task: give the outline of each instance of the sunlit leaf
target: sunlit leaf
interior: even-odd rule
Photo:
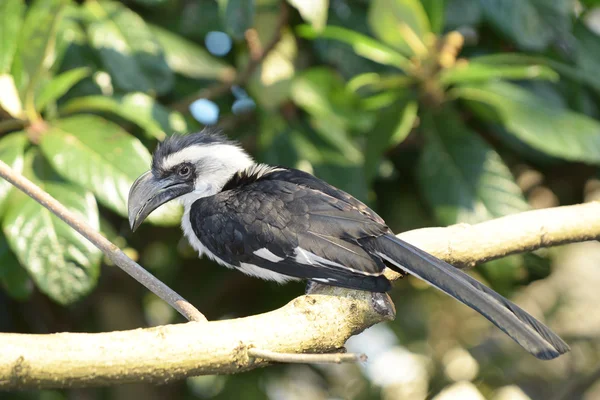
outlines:
[[[287,0],[291,5],[297,9],[304,20],[310,22],[313,28],[317,31],[321,31],[325,26],[327,19],[329,4],[329,0]]]
[[[42,86],[35,100],[37,110],[43,110],[48,104],[57,100],[71,89],[75,85],[83,79],[90,75],[90,70],[84,67],[67,71],[53,78],[49,82]]]
[[[129,190],[135,179],[150,168],[151,157],[148,151],[138,139],[130,135],[117,125],[96,116],[84,115],[57,120],[42,137],[40,144],[41,150],[59,174],[68,180],[92,191],[100,203],[123,216],[127,216],[127,201]],[[179,211],[179,207],[174,203],[169,203],[152,214],[148,221],[163,224],[176,224],[175,216]]]
[[[188,77],[198,79],[214,79],[224,81],[232,81],[235,75],[235,69],[212,55],[202,47],[184,38],[158,26],[152,25],[148,25],[150,29],[156,38],[163,47],[167,63],[173,71]]]
[[[142,18],[137,14],[119,3],[111,1],[92,1],[84,3],[91,20],[87,28],[90,43],[98,52],[104,66],[111,75],[115,85],[125,91],[154,92],[158,94],[163,94],[169,91],[173,84],[173,74],[166,62],[162,48]]]
[[[370,124],[370,114],[360,109],[361,99],[347,88],[342,79],[335,71],[325,67],[315,67],[304,71],[294,79],[291,92],[292,100],[317,120],[327,120],[326,125],[334,125],[342,127],[343,129],[356,128],[360,130]]]
[[[64,304],[72,303],[89,293],[96,283],[99,272],[100,251],[65,223],[30,197],[21,192],[15,192],[11,197],[10,203],[2,224],[3,230],[11,249],[15,252],[19,261],[27,270],[40,290],[59,303]],[[25,160],[24,175],[32,180],[95,229],[99,226],[97,205],[93,195],[88,191],[70,183],[45,179],[50,169],[37,150],[31,150],[26,155]]]
[[[368,14],[368,19],[371,29],[378,38],[385,43],[394,47],[402,51],[405,55],[422,54],[426,51],[426,35],[432,32],[429,20],[423,6],[419,0],[372,0]]]
[[[310,122],[315,132],[319,134],[323,141],[338,149],[351,163],[361,163],[364,158],[360,150],[349,135],[351,129],[365,130],[372,122],[372,115],[359,108],[359,99],[354,93],[349,92],[340,76],[330,69],[322,67],[316,67],[305,71],[294,80],[291,93],[293,101],[310,114],[312,118]]]
[[[439,78],[440,82],[445,85],[450,85],[460,83],[470,83],[486,81],[496,79],[522,80],[527,79],[543,79],[553,81],[558,81],[559,75],[549,67],[543,65],[507,66],[494,66],[486,64],[474,62],[470,62],[467,64],[459,64],[451,68],[442,71]]]
[[[482,139],[463,125],[458,114],[453,109],[447,109],[435,114],[428,112],[422,115],[422,130],[427,141],[418,164],[418,180],[425,197],[433,209],[438,220],[444,225],[448,225],[460,222],[473,223],[526,210],[528,206],[524,199],[520,189],[515,182],[510,172],[498,154]]]
[[[227,32],[231,34],[236,40],[243,39],[245,31],[253,25],[255,9],[254,11],[254,0],[218,0],[220,14],[226,28]]]
[[[36,0],[28,9],[27,13],[20,36],[18,48],[18,55],[20,59],[23,71],[28,80],[28,87],[27,91],[29,100],[33,100],[33,92],[40,76],[44,70],[48,70],[51,66],[54,60],[54,48],[57,29],[63,14],[67,0]]]
[[[506,130],[533,147],[548,154],[569,160],[593,163],[600,163],[600,123],[591,118],[554,105],[544,98],[535,95],[524,89],[512,84],[501,82],[491,82],[483,84],[463,86],[456,89],[456,95],[467,100],[476,101],[491,106],[497,115],[497,119],[503,124]]]
[[[19,132],[8,135],[0,139],[0,160],[1,160],[12,168],[15,172],[21,172],[23,165],[23,156],[25,148],[27,144],[27,138],[24,132]],[[4,209],[6,201],[10,192],[13,190],[13,186],[7,181],[3,179],[0,179],[0,216]]]
[[[15,53],[17,48],[18,41],[14,39],[18,37],[22,25],[25,8],[25,4],[23,0],[4,0],[0,2],[0,75],[6,74],[10,71]]]
[[[580,82],[588,85],[595,90],[600,92],[600,76],[594,71],[573,66],[548,58],[540,56],[536,56],[520,53],[497,53],[495,54],[473,57],[470,60],[479,64],[486,64],[498,68],[511,65],[516,66],[544,65],[554,70],[564,77],[575,82]],[[584,47],[582,51],[586,51]]]
[[[281,34],[281,38],[275,47],[255,70],[248,84],[248,90],[253,100],[262,107],[268,110],[274,110],[290,98],[290,86],[296,72],[295,62],[298,55],[298,47],[296,38],[288,29],[284,29]],[[260,40],[271,40],[263,38],[271,37],[274,33],[273,27],[279,15],[275,12],[264,12],[257,14],[255,24]],[[244,70],[249,62],[249,54],[244,54],[239,58],[238,69]]]
[[[445,17],[446,0],[421,0],[422,5],[428,17],[431,27],[431,32],[438,34],[442,33],[444,27]]]
[[[8,74],[0,74],[0,108],[15,118],[23,118],[23,108],[19,92],[12,75]]]
[[[157,102],[151,97],[143,93],[131,93],[121,96],[108,97],[106,96],[87,96],[75,98],[67,103],[60,109],[62,113],[84,112],[86,111],[111,113],[134,123],[143,129],[149,137],[153,137],[162,141],[166,136],[176,132],[187,132],[187,125],[184,118],[180,113],[169,110]]]
[[[357,32],[337,26],[327,26],[320,32],[318,32],[308,25],[302,25],[297,28],[298,35],[308,39],[324,38],[337,40],[349,44],[357,55],[378,63],[386,65],[394,66],[401,69],[407,69],[409,66],[409,59],[394,49],[372,38]]]

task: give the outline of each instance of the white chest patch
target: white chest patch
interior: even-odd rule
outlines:
[[[206,248],[198,238],[192,228],[190,218],[191,202],[185,205],[181,226],[185,236],[190,244],[199,254],[199,256],[206,255],[210,259],[220,264],[229,268],[235,268],[234,266],[224,261],[215,255]]]

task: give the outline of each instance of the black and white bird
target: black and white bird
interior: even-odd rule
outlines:
[[[479,312],[533,355],[542,359],[552,359],[568,351],[568,345],[552,331],[516,305],[453,266],[397,238],[380,216],[352,196],[305,172],[293,169],[258,164],[237,144],[216,133],[205,131],[199,133],[169,136],[154,152],[151,169],[137,179],[131,188],[128,201],[129,221],[132,229],[136,230],[151,212],[166,202],[177,199],[185,206],[182,224],[183,232],[195,250],[220,264],[253,276],[281,283],[301,279],[331,285],[374,292],[387,292],[392,286],[383,274],[385,267],[417,277]]]

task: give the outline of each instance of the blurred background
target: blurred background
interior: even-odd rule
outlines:
[[[477,222],[531,209],[600,200],[600,7],[599,0],[129,0],[125,1],[1,0],[0,5],[0,158],[34,181],[77,213],[213,320],[252,315],[278,308],[304,292],[304,284],[278,285],[257,280],[197,258],[178,228],[181,209],[165,206],[133,235],[126,221],[126,196],[132,181],[149,168],[151,150],[169,134],[217,126],[236,139],[260,161],[307,170],[363,200],[383,216],[394,231]],[[540,361],[526,353],[475,312],[410,278],[397,282],[391,294],[397,308],[397,321],[376,326],[349,341],[348,350],[367,353],[369,362],[359,365],[318,366],[280,365],[233,376],[203,376],[161,386],[138,384],[107,388],[31,391],[0,395],[4,399],[83,400],[120,399],[425,399],[448,400],[600,399],[600,243],[590,242],[512,256],[476,267],[469,272],[553,327],[572,347],[572,352],[554,361]],[[37,204],[0,181],[0,331],[25,333],[100,332],[183,322],[183,318],[109,262],[98,251]]]

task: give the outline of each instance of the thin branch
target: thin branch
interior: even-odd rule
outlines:
[[[170,305],[190,321],[206,321],[205,317],[193,306],[182,297],[167,286],[126,255],[120,249],[91,227],[84,221],[66,208],[55,199],[25,177],[11,169],[8,165],[0,160],[0,176],[8,181],[60,218],[102,251],[112,262]]]
[[[280,353],[262,349],[250,348],[248,350],[248,354],[253,357],[262,359],[273,362],[288,363],[322,364],[337,364],[346,363],[363,362],[367,360],[367,356],[364,354],[344,353],[314,354],[292,353]]]
[[[244,70],[239,74],[235,80],[219,84],[203,89],[172,104],[171,108],[176,111],[183,112],[187,112],[190,105],[195,101],[202,98],[209,99],[213,99],[222,95],[230,91],[233,86],[242,86],[246,84],[256,70],[272,50],[274,50],[281,39],[282,35],[282,30],[287,23],[289,16],[289,9],[286,1],[280,2],[280,10],[273,38],[263,47],[259,49],[252,45],[252,41],[249,43],[252,50],[252,54]],[[250,29],[250,35],[245,36],[255,37],[252,34],[254,31]]]

